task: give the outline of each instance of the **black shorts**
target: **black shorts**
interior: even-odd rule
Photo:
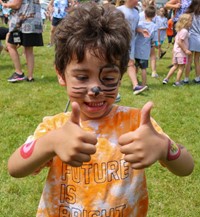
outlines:
[[[8,37],[8,42],[11,44],[21,45],[25,47],[44,46],[43,45],[43,40],[42,33],[29,33],[25,34],[27,33],[17,32],[10,32],[9,39]]]
[[[9,31],[9,29],[5,27],[0,27],[0,40],[5,40],[6,39],[6,35]]]
[[[135,66],[140,68],[143,69],[144,69],[148,68],[148,60],[144,60],[135,58]]]
[[[168,38],[168,43],[172,43],[173,36],[167,36]]]
[[[52,26],[56,26],[61,22],[63,18],[59,18],[53,17],[52,20]]]

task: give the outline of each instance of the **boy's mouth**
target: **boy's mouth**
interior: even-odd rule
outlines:
[[[85,102],[86,105],[90,107],[95,108],[102,107],[103,106],[105,102]]]

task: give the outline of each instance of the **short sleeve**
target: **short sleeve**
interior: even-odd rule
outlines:
[[[70,115],[70,113],[60,113],[60,114],[53,116],[44,117],[43,120],[38,126],[35,131],[33,135],[29,136],[27,140],[26,139],[26,143],[31,142],[38,139],[46,134],[51,131],[55,129],[57,129],[63,126],[64,123],[69,119]],[[52,160],[50,160],[50,161],[46,163],[39,168],[35,171],[34,171],[33,175],[37,174],[45,167],[50,167],[52,162]]]
[[[186,38],[187,38],[188,34],[188,31],[186,29],[182,29],[179,33],[179,37],[182,41],[183,40]]]

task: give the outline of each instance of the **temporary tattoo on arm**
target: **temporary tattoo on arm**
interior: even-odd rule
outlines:
[[[37,140],[34,140],[34,141],[27,143],[26,143],[21,147],[20,152],[21,156],[25,159],[29,158],[32,154],[34,149],[35,144]]]
[[[173,143],[172,142],[169,138],[168,149],[167,160],[169,161],[178,159],[181,153],[181,149],[180,145]]]

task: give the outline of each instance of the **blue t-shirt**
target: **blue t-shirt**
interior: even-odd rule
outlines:
[[[166,17],[156,16],[156,19],[155,19],[157,27],[159,28],[157,29],[163,29],[161,30],[160,31],[160,41],[164,41],[166,36],[166,30],[168,26],[168,19]]]
[[[118,9],[125,15],[126,21],[127,19],[130,25],[130,27],[132,31],[132,37],[135,37],[135,33],[139,20],[139,15],[138,11],[134,8],[129,8],[124,5],[120,6],[116,8]]]
[[[135,47],[135,58],[144,60],[148,60],[150,56],[151,46],[153,42],[157,41],[157,27],[155,23],[153,22],[144,21],[140,21],[138,25],[138,27],[144,29],[148,30],[150,37],[144,37],[143,34],[139,33],[138,32],[136,36]]]
[[[130,48],[129,58],[133,60],[134,59],[135,43],[136,28],[137,28],[139,20],[139,15],[138,11],[134,8],[129,8],[124,5],[120,6],[116,8],[119,9],[124,15],[130,26],[132,34],[132,38],[130,44],[131,50]]]

